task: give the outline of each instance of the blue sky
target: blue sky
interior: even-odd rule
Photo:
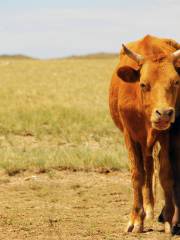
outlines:
[[[5,0],[0,2],[0,54],[15,54],[20,53],[42,58],[56,57],[60,57],[72,55],[78,55],[96,52],[118,52],[122,43],[134,40],[142,37],[147,34],[173,38],[179,41],[180,39],[179,22],[180,0],[152,0],[150,1],[136,0],[61,0]]]

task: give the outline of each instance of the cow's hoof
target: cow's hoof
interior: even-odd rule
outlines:
[[[171,228],[171,224],[169,222],[165,222],[164,225],[165,233],[167,234],[171,234],[171,230],[172,232]]]
[[[143,232],[143,224],[137,223],[133,224],[132,222],[129,222],[127,228],[126,227],[126,232],[140,233]]]
[[[180,223],[178,224],[177,224],[173,226],[171,231],[172,235],[180,235]]]
[[[141,224],[136,224],[136,226],[135,224],[132,232],[135,233],[142,233],[143,231],[143,225]]]
[[[125,231],[128,232],[132,232],[134,227],[133,223],[129,222],[127,227]]]

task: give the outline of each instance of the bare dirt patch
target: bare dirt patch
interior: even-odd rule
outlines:
[[[10,177],[2,175],[0,179],[0,239],[8,240],[13,239],[20,240],[24,239],[63,240],[98,240],[137,239],[169,239],[172,237],[165,235],[162,231],[164,227],[155,220],[145,224],[145,232],[142,234],[125,234],[124,232],[132,202],[131,194],[130,177],[129,173],[113,172],[114,173],[103,174],[92,172],[87,172],[54,171],[49,173],[36,175],[25,173],[18,176]],[[156,210],[156,219],[162,204],[162,200],[158,202]]]

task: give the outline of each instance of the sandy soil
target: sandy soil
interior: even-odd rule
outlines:
[[[156,219],[163,202],[158,198],[154,221],[145,223],[145,232],[141,234],[124,233],[132,201],[130,179],[129,173],[112,172],[114,173],[103,174],[92,172],[87,173],[83,172],[56,171],[48,174],[35,175],[28,173],[21,175],[10,177],[3,175],[0,178],[0,239],[9,240],[13,239],[18,240],[22,239],[53,240],[93,240],[142,239],[171,239],[171,237],[163,233],[163,225],[158,223]]]

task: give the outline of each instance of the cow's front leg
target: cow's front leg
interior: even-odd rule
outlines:
[[[143,200],[142,189],[144,182],[144,175],[143,160],[140,146],[139,144],[134,142],[128,134],[125,135],[125,140],[128,151],[130,163],[132,177],[133,195],[134,195],[132,212],[131,213],[127,228],[127,232],[142,232],[143,230],[143,224],[145,215],[143,205]]]
[[[174,213],[173,194],[173,181],[172,170],[169,158],[169,139],[168,134],[164,133],[163,136],[160,137],[160,141],[161,147],[160,156],[159,161],[160,159],[160,170],[159,174],[161,185],[164,191],[165,203],[165,205],[163,211],[163,215],[165,226],[165,232],[170,234],[171,230],[172,218]]]
[[[145,155],[144,158],[144,162],[145,176],[145,180],[143,190],[143,200],[146,217],[146,219],[153,219],[154,213],[154,199],[152,187],[153,168],[153,160],[152,156],[149,156]]]

